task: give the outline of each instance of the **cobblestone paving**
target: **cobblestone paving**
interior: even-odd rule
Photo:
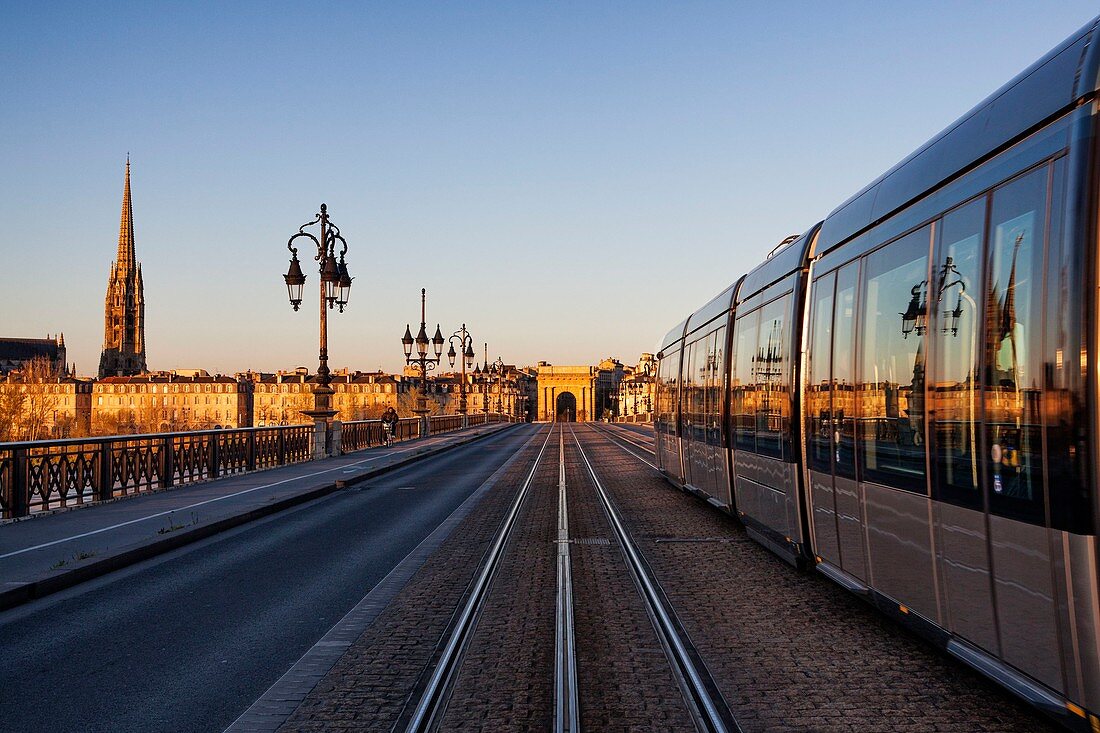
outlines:
[[[487,493],[478,509],[464,520],[367,631],[356,641],[279,731],[335,731],[390,730],[399,719],[407,701],[422,682],[421,678],[438,654],[438,646],[516,492],[526,476],[542,442],[542,434],[524,448],[522,455]]]
[[[691,731],[694,726],[661,645],[617,543],[607,545],[574,543],[571,547],[581,729],[595,731]],[[612,530],[600,506],[596,491],[568,431],[566,437],[566,464],[570,536],[576,539],[613,539]]]
[[[557,516],[558,494],[558,440],[556,434],[551,438],[519,516],[465,655],[440,730],[460,730],[549,731],[553,726]]]
[[[868,605],[821,576],[799,572],[748,538],[740,524],[690,495],[676,490],[656,473],[591,429],[577,429],[604,483],[742,726],[748,733],[790,731],[1022,732],[1059,730],[1036,711],[874,611]],[[706,541],[666,542],[663,538]]]

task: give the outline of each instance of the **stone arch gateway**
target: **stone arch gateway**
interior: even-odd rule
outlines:
[[[568,419],[582,422],[594,419],[595,412],[597,368],[590,366],[555,366],[540,364],[538,368],[538,419],[544,421],[553,421],[559,419]],[[562,407],[571,411],[571,418],[558,418]]]
[[[571,391],[561,391],[557,397],[555,407],[555,419],[560,422],[574,422],[577,418],[577,406],[578,402],[576,397]]]

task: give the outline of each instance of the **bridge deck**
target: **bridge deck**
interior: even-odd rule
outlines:
[[[111,501],[32,516],[0,525],[0,610],[71,585],[335,490],[337,481],[352,484],[420,458],[499,430],[501,425],[491,425],[400,443],[388,448],[367,449],[332,458],[231,476],[157,492],[130,496]]]
[[[397,467],[414,443],[262,473],[0,527],[0,539],[9,532],[116,512],[114,525],[136,518],[147,538],[159,534],[166,498],[205,502],[216,485],[226,498],[199,507],[236,506],[236,495],[266,500],[268,490],[307,492],[340,476],[363,476],[362,482],[130,568],[0,613],[0,680],[0,729],[219,730],[257,731],[358,730],[560,730],[561,598],[571,598],[578,723],[591,730],[900,731],[1053,731],[1046,719],[966,667],[941,654],[821,576],[796,570],[752,542],[736,521],[666,483],[648,463],[646,431],[578,424],[504,427],[471,443]],[[571,563],[570,593],[562,595],[561,558]],[[86,545],[49,545],[58,558]],[[450,648],[455,652],[449,672],[437,674]],[[437,449],[464,436],[449,435],[429,443]],[[641,589],[648,581],[658,589],[655,603]],[[672,616],[670,628],[655,621],[662,612]],[[475,579],[488,578],[479,601]]]

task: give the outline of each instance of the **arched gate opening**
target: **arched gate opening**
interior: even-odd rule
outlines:
[[[556,402],[556,420],[564,422],[572,422],[576,420],[577,412],[577,400],[574,394],[566,391],[558,395]]]

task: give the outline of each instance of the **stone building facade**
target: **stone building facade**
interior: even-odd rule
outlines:
[[[253,411],[253,382],[244,375],[238,377],[218,375],[211,376],[203,372],[190,376],[162,372],[134,376],[108,377],[95,381],[92,390],[92,430],[98,434],[120,434],[146,432],[173,432],[208,429],[251,427]]]
[[[625,367],[623,377],[619,382],[615,418],[650,419],[655,403],[655,380],[657,364],[652,353],[642,353],[637,365],[633,367]]]
[[[105,297],[105,326],[103,346],[98,374],[100,378],[115,376],[132,376],[147,372],[144,329],[145,307],[141,266],[136,257],[130,182],[130,162],[127,158],[117,256],[112,265]]]
[[[93,381],[64,375],[52,378],[32,377],[18,371],[0,377],[0,442],[26,440],[41,440],[85,436],[90,434]]]

